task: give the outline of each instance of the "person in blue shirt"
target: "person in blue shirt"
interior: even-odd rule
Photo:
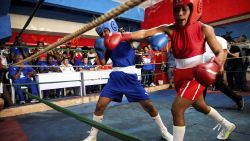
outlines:
[[[27,58],[29,55],[29,49],[27,48],[19,47],[21,46],[25,46],[25,44],[20,37],[19,37],[12,47],[10,48],[11,58],[14,62],[15,58],[15,56],[17,55],[21,55],[24,57],[22,58]]]
[[[96,39],[94,47],[102,65],[105,65],[109,57],[112,61],[113,70],[110,74],[110,77],[107,84],[106,84],[101,93],[98,101],[96,105],[96,108],[92,119],[98,122],[102,122],[104,112],[108,105],[112,101],[121,102],[124,94],[129,102],[139,102],[145,111],[149,113],[149,114],[156,123],[160,129],[162,136],[165,140],[172,141],[172,136],[167,129],[163,123],[159,114],[157,110],[153,105],[149,98],[148,94],[143,87],[138,79],[135,68],[135,51],[131,46],[129,42],[120,42],[117,46],[112,49],[105,47],[104,43],[104,39],[103,37],[109,34],[118,33],[118,28],[117,24],[114,19],[106,22],[96,28],[96,31],[99,35],[101,37]],[[97,134],[99,130],[93,127],[92,128],[89,135],[84,141],[96,141]]]
[[[155,86],[154,81],[153,83],[154,79],[155,67],[155,62],[153,57],[153,53],[152,55],[151,50],[149,46],[145,46],[144,49],[144,53],[142,59],[143,64],[142,69],[142,84],[147,87],[150,86]]]
[[[87,55],[85,55],[84,57],[83,55],[83,60],[82,69],[85,70],[94,70],[95,66],[91,64],[91,62],[89,60]]]
[[[88,58],[88,55],[86,54],[84,55],[83,56],[83,65],[81,66],[81,70],[84,71],[93,71],[95,70],[95,66],[91,64],[91,63]],[[89,85],[91,86],[86,86],[86,92],[87,94],[91,93],[95,93],[99,91],[99,86],[97,85]]]
[[[20,84],[25,83],[30,83],[28,84],[23,84],[26,86],[31,89],[32,96],[33,95],[38,96],[38,92],[37,85],[34,81],[29,78],[33,76],[36,74],[36,73],[33,68],[29,67],[25,67],[26,64],[27,66],[27,63],[23,63],[24,66],[10,66],[9,71],[10,76],[13,81],[13,85],[14,85],[15,89],[16,94],[18,95],[20,104],[25,104],[25,98],[23,94],[23,92],[21,88],[22,84],[21,86]],[[19,61],[23,60],[23,56],[21,55],[17,55],[15,58],[15,62],[19,62]],[[33,99],[29,102],[33,103],[38,101],[34,99]],[[18,84],[19,85],[15,85],[16,84]]]
[[[48,66],[47,71],[48,69],[48,73],[57,72],[61,72],[61,71],[58,64],[57,63],[57,62],[52,55],[48,55],[47,58],[47,62]],[[59,97],[61,97],[61,93],[62,93],[61,89],[56,89],[56,95],[54,96]],[[46,96],[44,97],[48,99],[49,98],[48,95],[44,95]]]

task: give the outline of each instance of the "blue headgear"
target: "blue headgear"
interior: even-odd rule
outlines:
[[[102,24],[98,27],[96,29],[97,34],[101,37],[103,36],[103,33],[104,29],[107,29],[105,28],[109,29],[110,32],[118,32],[118,26],[115,20],[113,19],[110,20]]]

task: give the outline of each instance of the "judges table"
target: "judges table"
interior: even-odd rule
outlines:
[[[37,84],[38,82],[38,87],[39,93],[41,98],[43,98],[42,90],[58,89],[61,88],[78,87],[80,87],[80,91],[79,95],[83,96],[82,95],[82,85],[81,76],[81,72],[66,72],[62,73],[58,72],[59,73],[47,73],[37,74],[36,79]]]
[[[37,74],[36,79],[36,81],[38,84],[39,93],[41,98],[43,97],[42,92],[42,90],[56,89],[61,88],[76,87],[80,87],[80,94],[78,95],[86,95],[86,86],[95,85],[105,84],[108,82],[109,74],[113,71],[110,69],[108,70],[88,71],[79,72],[55,73],[49,73]],[[136,73],[138,76],[139,81],[141,78],[141,69],[136,69]]]

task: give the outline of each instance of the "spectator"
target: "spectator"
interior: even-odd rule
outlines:
[[[19,37],[12,47],[11,47],[10,51],[11,55],[11,59],[12,61],[15,60],[15,56],[17,55],[21,55],[24,57],[22,58],[27,58],[29,55],[29,49],[27,48],[23,48],[24,45],[25,47],[25,44],[20,37]],[[20,45],[21,46],[23,47],[21,49]]]
[[[135,52],[136,50],[135,59],[135,64],[136,68],[142,68],[142,62],[143,64],[142,59],[142,54],[144,53],[140,52],[140,49],[136,49]]]
[[[231,45],[229,45],[227,60],[227,64],[226,68],[227,72],[226,72],[228,84],[229,87],[234,90],[238,90],[240,89],[242,84],[241,80],[241,76],[243,65],[241,55],[240,48],[237,46],[233,44]]]
[[[82,66],[83,71],[94,71],[95,70],[95,66],[92,65],[88,60],[87,54],[85,57],[84,55],[83,62],[83,68]],[[99,89],[98,85],[89,85],[91,86],[86,86],[86,91],[87,95],[89,93],[96,93],[100,90]]]
[[[75,53],[74,54],[73,58],[74,62],[75,67],[76,66],[75,70],[78,71],[80,71],[81,68],[79,67],[83,65],[82,58],[83,60],[83,55],[81,51],[81,48],[77,48]]]
[[[1,52],[0,51],[1,62],[4,67],[7,67],[8,62],[10,62],[10,59],[9,50],[6,46],[6,48],[4,48],[0,50]]]
[[[25,98],[23,94],[23,92],[21,88],[21,84],[23,83],[27,83],[29,84],[23,84],[32,90],[31,91],[32,95],[38,96],[38,91],[37,86],[34,81],[29,79],[37,73],[30,67],[26,67],[27,63],[23,63],[24,66],[16,67],[18,66],[11,66],[9,69],[10,76],[13,81],[13,84],[15,88],[15,90],[19,98],[20,105],[21,104],[25,104]],[[23,60],[23,56],[21,55],[17,55],[15,58],[15,62],[19,62],[19,61]],[[32,99],[30,102],[32,103],[37,102],[39,102],[35,99]],[[18,85],[15,85],[16,84]]]
[[[44,53],[40,55],[38,59],[37,64],[39,67],[37,67],[37,71],[40,73],[47,73],[48,72],[48,68],[47,65],[48,67],[47,60],[47,53]],[[37,42],[37,47],[39,47],[39,51],[42,51],[44,48],[44,42],[37,41],[39,42]]]
[[[64,72],[75,72],[75,71],[73,67],[69,62],[69,59],[68,58],[64,58],[64,60],[63,60],[61,65],[60,66],[61,71]]]
[[[83,70],[93,71],[95,67],[96,66],[93,66],[89,60],[87,55],[83,57],[83,66],[82,64],[83,68],[82,66]]]
[[[64,58],[64,59],[61,65],[60,66],[61,71],[64,73],[66,73],[75,72],[75,71],[73,67],[69,62],[69,59],[68,58]],[[74,92],[73,88],[70,88],[66,90],[66,94],[73,94]],[[75,91],[76,93],[76,90]]]
[[[175,59],[172,52],[172,48],[170,48],[166,55],[166,66],[164,70],[166,73],[167,71],[167,77],[169,84],[169,89],[173,88],[173,82],[174,74],[173,72],[176,65],[175,64]]]
[[[88,53],[88,58],[90,62],[92,65],[96,65],[97,64],[96,59],[97,56],[96,55],[94,48],[91,48],[89,52]]]
[[[242,84],[240,88],[240,90],[244,91],[248,91],[249,88],[247,86],[247,73],[246,73],[248,68],[250,65],[250,60],[249,53],[250,51],[249,46],[246,42],[247,40],[247,36],[245,35],[241,35],[237,41],[237,47],[238,45],[241,51],[242,61],[242,73],[240,73],[240,77]]]
[[[151,51],[149,46],[145,46],[144,49],[144,53],[142,59],[143,63],[142,70],[142,84],[147,87],[148,86],[155,86],[155,84],[153,82],[154,78],[155,64],[154,64],[155,62],[153,58],[153,56],[150,51]]]
[[[61,71],[57,63],[57,61],[52,57],[54,56],[48,55],[48,60],[47,58],[48,62],[48,67],[49,65],[48,69],[48,73],[55,72],[61,72]],[[56,89],[56,95],[54,96],[58,97],[61,97],[61,89]]]
[[[6,62],[4,60],[3,62],[2,55],[3,57],[2,52],[1,50],[0,61],[0,98],[3,98],[2,101],[4,105],[3,106],[3,107],[7,107],[13,105],[13,102],[11,100],[10,94],[7,88],[7,84],[6,86],[7,82],[6,84],[7,79],[5,78],[7,70],[6,67],[7,63],[6,65],[2,64]]]
[[[63,57],[66,58],[68,58],[68,60],[70,64],[73,64],[73,60],[72,60],[74,52],[72,51],[71,50],[71,43],[69,42],[67,43],[66,44],[66,49],[63,53]]]

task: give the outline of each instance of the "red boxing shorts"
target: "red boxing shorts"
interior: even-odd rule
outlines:
[[[200,96],[202,95],[205,88],[204,86],[203,86],[194,79],[193,75],[192,68],[187,68],[189,69],[175,69],[174,72],[174,80],[175,88],[177,92],[177,96],[180,96],[190,100],[195,100]]]

